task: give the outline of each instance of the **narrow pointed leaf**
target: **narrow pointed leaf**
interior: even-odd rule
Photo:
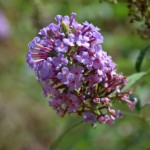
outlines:
[[[150,46],[148,46],[142,50],[141,51],[139,54],[139,55],[136,61],[135,68],[137,72],[140,72],[141,70],[141,66],[144,58],[148,49],[150,49]]]
[[[139,80],[147,74],[147,72],[139,72],[141,73],[136,73],[132,75],[127,77],[128,84],[126,84],[128,85],[124,87],[123,90],[124,91],[129,89]]]

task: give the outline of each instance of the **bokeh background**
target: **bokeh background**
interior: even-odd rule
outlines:
[[[150,40],[142,39],[137,33],[135,27],[137,25],[132,25],[129,23],[127,3],[120,3],[113,5],[105,2],[101,3],[97,0],[12,0],[0,0],[0,150],[48,150],[51,144],[62,132],[81,119],[80,117],[73,116],[73,115],[62,118],[58,117],[54,110],[48,106],[48,99],[43,96],[41,85],[38,84],[33,71],[27,66],[25,58],[28,50],[27,44],[37,35],[39,29],[54,21],[54,17],[58,14],[65,15],[70,15],[71,12],[77,12],[77,21],[81,22],[88,21],[99,27],[104,38],[103,49],[109,53],[113,58],[114,62],[118,63],[118,71],[128,76],[136,72],[135,67],[135,63],[140,51],[150,44]],[[89,124],[82,124],[71,131],[65,136],[59,145],[58,150],[113,150],[150,150],[150,105],[147,103],[150,103],[150,77],[148,76],[142,79],[134,86],[135,94],[139,100],[138,106],[135,111],[129,113],[127,106],[120,106],[125,112],[123,118],[117,121],[113,126],[103,125],[99,125],[93,129]],[[142,64],[142,71],[149,70],[150,54],[148,51]]]

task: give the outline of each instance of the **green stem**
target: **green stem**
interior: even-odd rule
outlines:
[[[74,128],[78,126],[84,122],[84,120],[81,121],[75,124],[70,127],[65,131],[52,143],[50,147],[50,150],[55,150],[58,146],[59,144],[66,134]]]

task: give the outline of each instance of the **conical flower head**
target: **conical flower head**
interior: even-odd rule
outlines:
[[[110,108],[111,104],[114,99],[119,99],[128,103],[131,109],[135,106],[135,102],[131,102],[128,97],[129,92],[121,92],[121,90],[127,83],[126,78],[121,74],[116,74],[116,67],[117,65],[113,62],[111,57],[104,50],[103,52],[101,44],[103,41],[103,37],[99,31],[99,28],[95,27],[87,21],[81,24],[75,20],[76,14],[72,12],[71,17],[58,15],[54,18],[57,22],[56,24],[52,23],[46,27],[40,30],[38,36],[36,37],[28,44],[29,48],[26,59],[28,64],[35,72],[37,78],[40,83],[42,83],[44,94],[46,96],[50,95],[49,105],[57,111],[58,115],[63,116],[67,113],[69,114],[74,113],[83,116],[85,122],[93,123],[97,122],[101,123],[112,124],[116,118],[120,118],[122,116],[120,111]]]

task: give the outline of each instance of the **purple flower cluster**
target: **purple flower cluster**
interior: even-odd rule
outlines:
[[[46,27],[40,30],[38,36],[36,37],[28,44],[29,48],[26,59],[28,64],[35,72],[36,76],[38,80],[43,86],[44,95],[50,97],[49,105],[57,111],[58,115],[63,116],[67,113],[70,114],[75,113],[84,117],[84,121],[92,124],[98,122],[101,124],[105,123],[108,124],[112,124],[116,118],[121,118],[122,114],[119,110],[115,110],[111,108],[112,103],[115,99],[119,100],[124,101],[128,104],[130,109],[133,109],[137,101],[134,102],[129,100],[129,92],[122,92],[121,90],[127,83],[125,76],[116,73],[116,64],[112,60],[111,56],[109,56],[104,50],[103,52],[101,44],[103,41],[103,36],[99,32],[99,28],[95,27],[91,24],[87,22],[80,24],[75,20],[76,14],[72,13],[70,19],[67,15],[63,17],[58,14],[55,18],[58,24],[51,23]]]

